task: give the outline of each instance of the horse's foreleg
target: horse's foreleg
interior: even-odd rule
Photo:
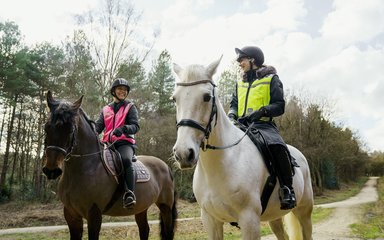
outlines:
[[[93,205],[89,211],[88,212],[87,220],[88,226],[88,236],[89,240],[98,240],[101,227],[102,219],[102,215],[100,210],[95,203]]]
[[[239,224],[241,231],[243,240],[260,240],[261,236],[260,231],[260,218],[253,209],[245,209],[240,213],[239,218]]]
[[[69,227],[70,237],[71,240],[80,240],[82,239],[83,229],[83,221],[82,217],[78,214],[74,213],[74,212],[69,210],[68,208],[64,207],[64,216],[68,226]]]
[[[202,221],[205,228],[208,233],[208,238],[211,240],[222,240],[223,238],[223,222],[221,222],[217,220],[210,215],[204,210],[202,208],[201,213]]]
[[[170,206],[166,204],[159,204],[158,206],[160,210],[160,226],[161,230],[160,231],[161,239],[164,240],[172,240],[174,237],[174,231],[176,223],[175,222],[177,216],[176,209],[171,208],[176,206],[174,204],[170,204]]]
[[[269,224],[273,232],[277,238],[279,240],[287,240],[289,239],[287,234],[284,228],[283,222],[281,217],[278,219],[271,221],[269,221]]]
[[[149,237],[149,232],[150,230],[147,218],[147,210],[144,211],[140,213],[135,215],[135,220],[138,226],[139,230],[140,240],[147,240]]]

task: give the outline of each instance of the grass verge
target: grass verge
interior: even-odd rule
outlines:
[[[364,215],[362,219],[365,219],[361,223],[353,224],[351,226],[352,230],[355,234],[363,239],[376,239],[380,238],[380,239],[384,238],[384,183],[384,179],[380,178],[378,181],[378,186],[379,200],[376,202],[371,204],[367,204],[364,209]]]

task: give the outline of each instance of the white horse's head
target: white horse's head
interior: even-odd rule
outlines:
[[[179,163],[181,168],[191,168],[195,166],[199,158],[200,147],[213,127],[216,111],[215,85],[212,79],[221,60],[221,56],[220,58],[207,66],[197,65],[190,65],[184,68],[174,63],[173,68],[179,79],[176,83],[175,90],[171,98],[173,99],[176,105],[177,135],[177,139],[173,149],[174,157]]]

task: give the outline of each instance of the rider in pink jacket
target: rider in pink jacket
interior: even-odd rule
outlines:
[[[136,202],[136,198],[134,192],[134,184],[135,178],[132,165],[132,159],[136,148],[137,148],[134,136],[140,129],[138,121],[138,111],[134,104],[126,99],[130,91],[130,87],[127,80],[118,77],[112,84],[110,91],[114,101],[103,108],[96,122],[96,130],[99,135],[104,130],[102,141],[111,144],[113,144],[117,151],[120,153],[124,167],[125,193],[123,196],[123,207],[128,208],[133,207]]]

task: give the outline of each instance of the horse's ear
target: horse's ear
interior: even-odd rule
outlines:
[[[173,63],[173,69],[175,73],[179,76],[180,76],[180,72],[184,69],[178,65],[179,64]]]
[[[208,65],[207,70],[210,77],[212,77],[216,72],[217,68],[220,63],[221,59],[222,59],[223,55],[221,55],[220,58]]]
[[[80,108],[80,106],[81,106],[84,95],[83,94],[80,98],[73,103],[73,107],[76,109]]]
[[[53,98],[52,93],[50,90],[47,93],[47,103],[50,110],[52,111],[52,108],[58,105],[58,102]]]

